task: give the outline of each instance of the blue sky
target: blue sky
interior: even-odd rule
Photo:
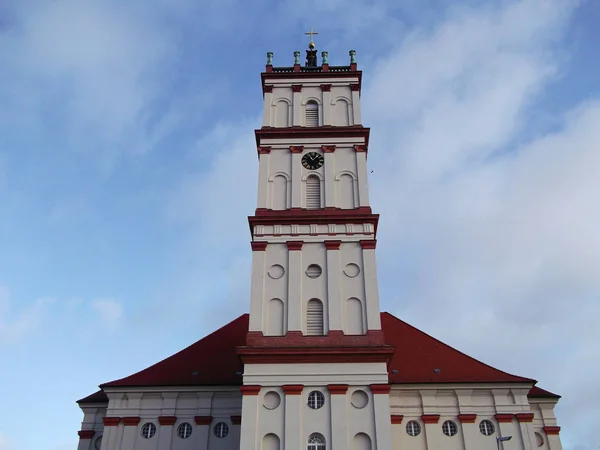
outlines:
[[[402,2],[357,0],[283,1],[113,0],[5,0],[0,3],[0,341],[2,409],[0,413],[0,450],[74,449],[82,416],[74,402],[106,381],[128,375],[175,352],[248,310],[250,254],[246,217],[254,210],[257,168],[253,129],[259,125],[262,110],[259,72],[264,68],[266,51],[275,51],[274,65],[292,65],[293,51],[306,48],[305,30],[313,26],[319,50],[329,50],[330,64],[347,64],[349,49],[355,48],[363,72],[363,121],[373,129],[369,157],[372,204],[381,217],[378,262],[382,308],[476,357],[505,370],[538,379],[540,386],[563,395],[557,413],[566,450],[597,448],[600,393],[594,374],[600,369],[600,272],[599,205],[596,194],[600,189],[600,70],[598,59],[600,8],[597,3],[552,0],[492,1],[407,0]]]

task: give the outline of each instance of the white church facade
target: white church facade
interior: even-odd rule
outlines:
[[[327,52],[321,52],[321,63],[311,41],[304,66],[300,62],[300,52],[294,52],[294,66],[275,67],[268,52],[266,70],[261,75],[264,104],[263,125],[256,133],[259,178],[256,214],[250,217],[252,261],[250,311],[176,354],[131,376],[100,385],[99,391],[77,402],[84,414],[77,450],[495,450],[562,450],[554,409],[560,397],[536,386],[536,380],[504,373],[448,346],[390,314],[380,312],[375,252],[379,216],[371,211],[367,179],[367,160],[370,130],[362,125],[360,102],[362,72],[358,70],[353,50],[347,66],[329,66]]]

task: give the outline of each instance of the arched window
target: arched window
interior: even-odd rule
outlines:
[[[307,443],[307,450],[326,450],[326,443],[325,439],[321,434],[315,433],[309,436]]]
[[[308,101],[305,106],[305,121],[307,127],[315,127],[319,126],[319,121],[318,104],[313,101]]]
[[[323,305],[321,301],[317,299],[311,299],[307,305],[307,335],[324,335],[323,312]]]
[[[320,180],[317,176],[311,175],[306,178],[306,209],[321,209],[321,197]]]

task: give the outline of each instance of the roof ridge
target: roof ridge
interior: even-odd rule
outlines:
[[[386,311],[383,311],[379,314],[383,315],[387,315],[397,321],[402,323],[407,326],[419,333],[426,336],[447,348],[451,349],[457,353],[489,368],[508,376],[522,379],[524,381],[531,381],[535,385],[537,382],[537,380],[530,378],[512,374],[513,373],[506,372],[469,355],[440,340],[420,329],[408,323],[401,319]]]

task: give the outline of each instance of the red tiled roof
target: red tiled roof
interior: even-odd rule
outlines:
[[[386,344],[394,346],[395,350],[389,366],[391,383],[424,383],[509,382],[535,383],[532,379],[512,375],[489,366],[456,350],[388,313],[382,313],[381,318]],[[237,347],[244,345],[249,322],[249,314],[245,314],[190,346],[152,366],[130,376],[101,385],[100,387],[151,386],[236,385],[241,385],[243,366],[236,353]],[[90,403],[96,401],[107,401],[104,393],[100,391],[77,402]],[[529,395],[533,397],[559,397],[549,392],[534,386]]]
[[[104,403],[108,402],[108,398],[105,392],[101,390],[98,391],[88,396],[77,401],[77,403],[81,404],[84,403]]]
[[[512,375],[494,368],[464,354],[384,311],[381,315],[386,344],[395,346],[395,351],[389,366],[390,372],[390,382],[395,383],[428,383],[432,382],[443,383],[486,382],[527,382],[536,383],[531,379]]]
[[[558,395],[543,389],[536,386],[535,386],[533,387],[532,387],[528,394],[528,397],[539,398],[554,398],[558,399],[562,397]]]

